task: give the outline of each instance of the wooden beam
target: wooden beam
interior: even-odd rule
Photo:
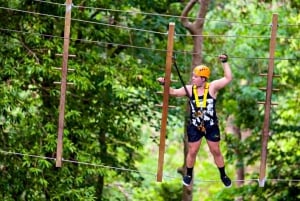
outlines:
[[[53,67],[54,70],[62,70],[62,68],[60,67]],[[69,69],[69,68],[66,70],[71,71],[75,71],[75,69]]]
[[[169,23],[168,40],[167,48],[166,63],[165,72],[164,93],[163,97],[162,116],[161,123],[160,136],[159,153],[158,162],[157,177],[157,181],[160,182],[162,181],[163,171],[164,157],[165,147],[166,129],[167,121],[168,109],[169,95],[170,81],[172,64],[173,50],[174,31],[175,23]]]
[[[66,85],[73,85],[75,84],[71,82],[67,82]],[[55,84],[60,84],[61,86],[62,82],[52,82]]]
[[[176,108],[176,106],[170,105],[168,105],[168,108]],[[155,106],[158,107],[163,107],[163,105],[156,104]]]
[[[279,92],[281,90],[279,89],[274,89],[273,87],[272,91],[275,92]],[[263,91],[267,91],[267,88],[258,88]]]
[[[72,0],[66,0],[65,22],[64,33],[63,55],[62,69],[61,88],[61,92],[59,110],[58,131],[57,145],[56,158],[56,167],[61,167],[62,165],[63,144],[63,139],[64,121],[65,105],[66,93],[68,64],[69,52],[69,44],[70,38],[69,40],[70,34],[71,18]]]
[[[270,53],[269,60],[268,72],[267,81],[267,86],[266,97],[265,110],[263,127],[262,138],[261,159],[260,166],[259,185],[260,187],[264,187],[266,176],[266,172],[267,150],[268,140],[269,134],[270,114],[271,106],[272,88],[272,84],[274,72],[274,58],[276,46],[276,38],[278,22],[278,14],[273,14],[272,23],[271,35],[269,49],[269,55]]]
[[[264,104],[265,106],[266,102],[262,101],[258,101],[257,104]],[[271,105],[278,105],[278,103],[271,103]]]
[[[261,73],[258,75],[263,76],[268,76],[268,74],[266,73]],[[273,77],[280,77],[280,75],[273,75]]]
[[[69,57],[72,58],[70,57],[75,58],[76,56],[77,55],[73,55],[69,54],[68,57]],[[54,54],[57,56],[64,56],[64,54]]]

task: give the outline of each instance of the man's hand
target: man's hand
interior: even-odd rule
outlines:
[[[157,78],[157,81],[162,85],[164,85],[165,81],[165,78],[164,77],[161,77]]]
[[[221,54],[220,56],[219,54],[219,59],[222,63],[226,63],[228,60],[228,55],[226,54]]]

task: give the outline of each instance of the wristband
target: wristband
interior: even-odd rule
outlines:
[[[228,55],[226,54],[222,54],[226,56],[227,57],[223,58],[220,59],[222,63],[226,63],[228,60]]]

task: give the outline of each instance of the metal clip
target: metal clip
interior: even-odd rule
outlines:
[[[202,117],[203,113],[201,111],[197,111],[193,113],[193,116],[196,117]]]

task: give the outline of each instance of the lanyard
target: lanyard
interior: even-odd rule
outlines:
[[[193,85],[193,92],[195,99],[197,109],[198,108],[206,108],[207,96],[209,87],[209,83],[206,83],[204,90],[203,99],[202,106],[200,106],[199,98],[198,96],[197,89],[196,85]]]
[[[183,80],[180,73],[177,65],[176,62],[175,58],[173,58],[174,60],[174,64],[178,75],[183,87],[184,87],[186,94],[187,97],[191,100],[190,94],[189,93],[186,87],[186,85]]]

